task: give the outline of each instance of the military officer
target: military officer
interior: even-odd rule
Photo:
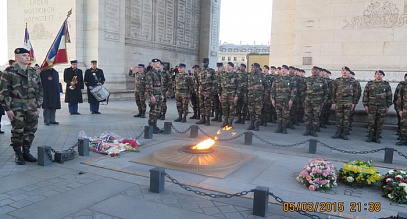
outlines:
[[[178,66],[178,72],[175,76],[174,82],[175,92],[175,97],[177,109],[179,117],[173,121],[176,122],[180,122],[185,123],[188,112],[188,108],[189,100],[191,96],[191,93],[193,89],[193,78],[186,72],[185,71],[186,65],[182,63],[181,62]]]
[[[16,64],[3,72],[0,79],[0,102],[6,113],[12,125],[11,136],[11,145],[15,153],[15,163],[18,165],[24,165],[25,161],[30,162],[37,162],[37,159],[30,154],[30,148],[35,137],[35,133],[38,126],[38,118],[43,99],[43,89],[40,76],[37,73],[35,69],[29,66],[30,60],[29,51],[23,48],[18,48],[14,51],[16,62]]]
[[[267,95],[270,93],[266,89],[266,83],[264,79],[263,73],[260,72],[260,65],[257,63],[253,63],[251,67],[251,71],[248,75],[246,84],[248,92],[248,106],[250,117],[251,124],[247,130],[251,130],[258,131],[261,119],[261,114],[262,106],[264,101],[265,95]]]
[[[193,112],[194,112],[193,116],[190,117],[190,119],[199,119],[200,117],[199,109],[198,90],[199,85],[198,82],[198,74],[199,66],[197,65],[192,66],[193,72],[192,78],[193,82],[193,88],[191,91],[191,103],[193,107]]]
[[[85,73],[84,80],[85,84],[87,87],[88,103],[90,104],[90,111],[94,114],[101,114],[99,111],[99,107],[100,103],[99,102],[93,95],[90,91],[95,87],[98,86],[102,85],[105,83],[105,79],[104,74],[102,69],[97,68],[97,62],[98,61],[95,60],[91,61],[91,68],[86,70]]]
[[[224,69],[223,63],[217,63],[217,70],[214,75],[213,88],[211,96],[212,96],[212,117],[214,112],[215,116],[211,121],[215,121],[222,122],[222,108],[219,100],[218,91],[219,86],[218,81],[219,77],[222,77],[225,73],[225,67]]]
[[[161,111],[160,116],[160,120],[165,120],[165,116],[167,111],[167,98],[171,96],[172,88],[172,80],[171,75],[168,71],[164,69],[164,67],[161,62],[161,64],[159,70],[161,74],[162,86],[162,88],[164,96],[162,103]]]
[[[215,73],[213,69],[208,68],[209,64],[209,58],[203,58],[202,63],[202,67],[199,72],[198,74],[199,92],[199,103],[200,107],[201,119],[200,121],[196,122],[196,124],[204,124],[208,126],[210,125],[210,118],[212,103],[211,98],[212,100],[211,95],[213,91],[213,83],[215,79],[214,73],[215,75]]]
[[[134,117],[138,117],[145,118],[146,107],[145,90],[146,81],[145,78],[146,77],[145,72],[145,65],[143,64],[138,64],[138,66],[132,66],[129,71],[129,76],[135,78],[135,98],[136,104],[138,108],[138,114],[134,115]],[[137,69],[137,73],[133,73],[134,69],[135,71]]]
[[[159,134],[160,130],[157,125],[157,121],[160,113],[161,112],[162,102],[164,95],[162,88],[162,84],[161,75],[159,70],[161,66],[161,61],[158,59],[152,59],[151,64],[152,62],[152,67],[146,74],[146,90],[145,95],[149,97],[148,100],[150,109],[149,112],[149,117],[148,122],[149,126],[153,126],[153,134]]]
[[[239,84],[239,77],[234,70],[234,65],[232,62],[228,62],[226,68],[226,72],[221,75],[218,79],[218,93],[219,99],[222,109],[222,113],[224,121],[221,127],[227,126],[232,127],[233,120],[235,115],[235,106],[237,102],[238,98]]]
[[[266,127],[270,116],[272,111],[271,111],[272,109],[271,108],[272,106],[270,98],[264,98],[264,100],[262,110],[262,114],[260,124],[261,125]],[[273,78],[272,77],[269,73],[270,68],[266,65],[263,66],[263,71],[262,71],[265,82],[266,85],[265,90],[270,90]]]
[[[245,118],[247,114],[248,109],[247,102],[247,86],[243,86],[246,84],[248,74],[246,70],[246,66],[245,64],[241,64],[237,73],[239,77],[239,83],[238,87],[240,88],[238,92],[238,100],[236,104],[236,115],[238,118],[236,122],[237,123],[245,124]]]
[[[83,103],[82,92],[84,88],[83,74],[82,70],[77,68],[78,61],[76,60],[72,60],[71,63],[71,67],[69,68],[65,68],[64,73],[64,82],[66,83],[65,98],[65,102],[68,103],[69,113],[72,115],[81,115],[78,111],[78,103]]]
[[[368,114],[368,132],[369,136],[366,142],[370,142],[374,141],[377,143],[382,143],[379,137],[382,131],[382,128],[386,114],[392,104],[392,91],[389,83],[383,80],[385,73],[381,70],[375,71],[375,80],[369,81],[364,89],[363,96],[363,104],[365,109]]]
[[[399,140],[401,140],[395,144],[398,145],[406,145],[407,143],[407,72],[404,76],[404,81],[400,82],[397,87],[395,97],[397,98],[394,102],[396,109],[397,112],[400,118],[400,127],[399,131],[400,133]]]

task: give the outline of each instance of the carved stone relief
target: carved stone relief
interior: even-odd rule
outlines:
[[[118,0],[108,0],[110,1],[106,1],[105,8],[105,39],[108,40],[117,41],[119,40],[120,26],[120,19],[118,19],[120,16],[120,11],[119,13],[120,7],[120,1]]]
[[[398,7],[395,3],[388,1],[383,2],[377,2],[371,3],[363,13],[363,15],[361,16],[354,17],[348,21],[347,19],[343,21],[347,23],[342,29],[366,28],[387,28],[400,27],[405,25],[407,21],[407,14],[401,14]]]

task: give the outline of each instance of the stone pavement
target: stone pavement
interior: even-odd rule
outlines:
[[[7,133],[0,136],[0,218],[164,218],[261,218],[252,215],[252,192],[245,197],[213,198],[189,192],[170,182],[166,182],[165,192],[158,194],[149,192],[149,171],[152,166],[129,162],[133,159],[147,155],[162,147],[201,141],[207,137],[200,131],[197,139],[189,139],[189,132],[179,135],[174,129],[170,135],[159,134],[150,139],[139,138],[142,144],[140,153],[126,152],[114,158],[91,152],[89,156],[76,158],[63,164],[55,163],[45,167],[30,163],[23,166],[15,166],[13,152],[10,146],[10,127],[7,118],[3,118],[3,128]],[[369,188],[351,188],[342,184],[328,192],[312,192],[301,186],[295,179],[301,169],[312,157],[327,157],[339,169],[344,161],[358,159],[371,159],[383,175],[389,168],[407,169],[406,158],[395,153],[393,164],[383,164],[384,151],[364,154],[350,154],[333,150],[319,143],[316,154],[308,154],[308,137],[301,136],[305,128],[301,125],[294,130],[289,129],[287,135],[275,134],[275,123],[267,127],[260,127],[260,132],[254,132],[253,145],[244,145],[244,136],[228,141],[217,141],[217,145],[234,149],[242,153],[255,154],[255,158],[224,178],[216,178],[167,169],[168,174],[193,189],[213,194],[226,192],[232,194],[253,189],[258,186],[269,187],[271,192],[286,202],[310,202],[314,203],[327,202],[335,203],[344,202],[345,212],[311,213],[322,218],[378,218],[396,215],[398,211],[405,211],[405,205],[398,205],[381,196],[380,186],[376,185]],[[62,109],[57,111],[57,120],[61,125],[44,126],[41,120],[32,151],[35,155],[37,146],[48,145],[57,150],[66,149],[75,144],[79,131],[83,131],[89,136],[99,135],[105,131],[116,133],[124,137],[136,137],[141,133],[148,119],[134,118],[136,104],[132,101],[113,101],[107,106],[101,106],[101,115],[91,115],[87,103],[80,105],[81,116],[68,115],[66,103]],[[319,133],[318,140],[329,146],[348,151],[368,151],[389,147],[394,148],[407,156],[407,147],[399,147],[394,145],[397,140],[393,130],[384,130],[382,144],[365,143],[366,128],[355,127],[349,141],[330,139],[335,130],[333,125]],[[285,212],[274,198],[270,197],[269,213],[266,218],[309,218],[296,213]],[[351,202],[361,203],[380,202],[381,206],[380,212],[368,212],[363,209],[359,212],[350,212]],[[168,99],[167,121],[173,121],[177,116],[174,99]],[[200,126],[201,130],[211,137],[215,135],[221,124],[213,121],[211,127]],[[172,123],[178,131],[183,131],[197,121],[188,119],[187,123]],[[248,125],[236,124],[232,130],[238,134],[245,132]],[[230,133],[224,131],[219,138],[227,139],[231,138]],[[290,148],[282,146],[306,141]],[[158,121],[159,126],[163,128],[163,121]]]

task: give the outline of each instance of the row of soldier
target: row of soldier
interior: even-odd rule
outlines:
[[[144,117],[146,110],[144,98],[150,96],[149,104],[152,109],[167,107],[163,102],[168,96],[173,84],[178,113],[178,117],[174,122],[186,122],[188,111],[189,102],[192,102],[193,114],[189,119],[200,119],[196,124],[204,124],[209,126],[211,121],[223,122],[221,127],[233,126],[233,120],[237,117],[236,123],[244,124],[246,119],[251,121],[248,130],[258,131],[260,126],[267,126],[267,122],[277,122],[275,133],[287,134],[287,128],[295,129],[299,122],[304,122],[306,129],[304,136],[310,135],[316,137],[321,127],[325,128],[329,124],[329,118],[331,109],[335,110],[337,132],[331,137],[347,140],[352,129],[353,113],[362,95],[362,89],[360,84],[354,77],[355,73],[345,66],[341,69],[342,76],[334,80],[330,79],[331,71],[314,66],[309,77],[304,77],[306,71],[290,66],[284,65],[278,68],[265,66],[261,69],[259,64],[255,63],[251,66],[250,72],[246,72],[246,66],[242,63],[236,72],[234,64],[230,62],[224,67],[222,63],[217,63],[217,71],[208,67],[209,59],[205,57],[202,61],[202,67],[193,66],[193,76],[187,74],[185,64],[179,64],[173,83],[170,74],[166,76],[162,74],[162,63],[157,59],[153,59],[151,63],[152,67],[146,72],[143,64],[132,68],[128,74],[136,78],[136,102],[140,111],[135,117]],[[389,83],[383,80],[385,73],[380,70],[375,72],[374,80],[368,82],[363,91],[363,105],[368,115],[368,129],[367,142],[380,142],[384,119],[392,103],[392,91]],[[401,120],[400,125],[400,140],[399,145],[407,144],[407,131],[402,125],[406,123],[402,118],[402,104],[395,104],[404,96],[400,93],[407,84],[401,81],[394,96],[395,107]],[[149,125],[153,125],[155,134],[160,132],[156,123],[158,118],[165,116],[165,110],[158,109],[155,114],[150,112]],[[158,104],[152,104],[157,97],[150,99],[158,94],[160,100]],[[153,80],[154,74],[149,71],[154,71],[157,76],[157,81]],[[133,74],[133,70],[137,68],[139,73]],[[155,71],[154,65],[159,66]]]

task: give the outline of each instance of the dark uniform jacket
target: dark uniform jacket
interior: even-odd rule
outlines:
[[[81,89],[84,89],[83,75],[82,70],[77,68],[75,69],[74,70],[71,66],[70,68],[65,68],[64,73],[64,82],[66,83],[65,100],[66,103],[70,103],[74,104],[79,103],[83,103],[82,92],[81,94]],[[77,78],[77,84],[75,85],[75,89],[70,89],[71,84],[70,84],[74,77],[75,75]]]
[[[105,80],[105,78],[102,70],[98,68],[94,69],[90,68],[85,71],[85,75],[84,80],[85,84],[87,87],[88,103],[95,103],[99,102],[97,100],[90,91],[89,86],[95,87],[99,81],[102,84],[104,84]]]
[[[42,106],[44,108],[62,109],[61,108],[60,95],[59,76],[58,72],[53,68],[42,71],[41,71],[40,75],[44,94]]]

